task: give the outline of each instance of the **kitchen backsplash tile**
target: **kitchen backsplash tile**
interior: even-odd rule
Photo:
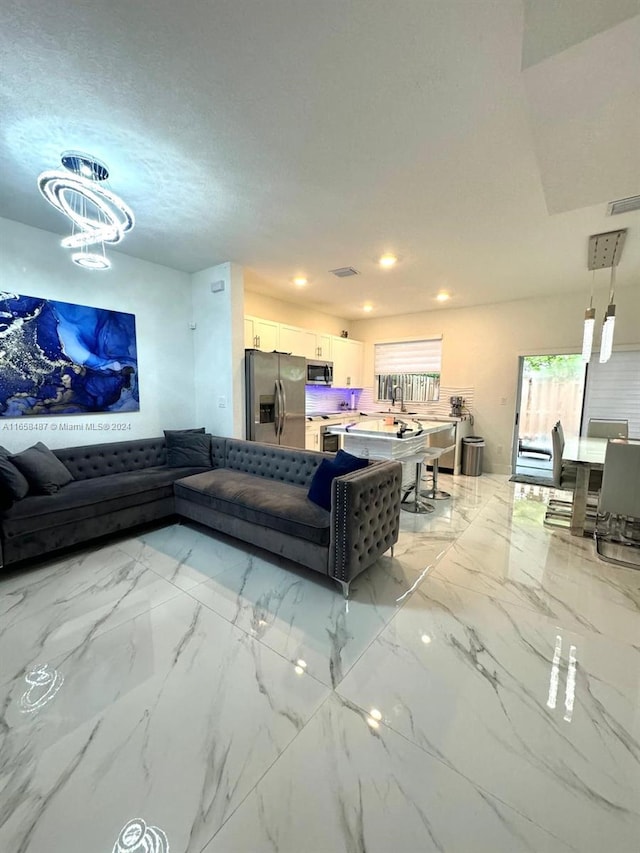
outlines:
[[[438,401],[421,403],[411,403],[409,408],[417,413],[437,417],[445,417],[450,415],[451,410],[450,397],[455,396],[464,397],[465,403],[463,414],[468,415],[473,415],[473,403],[474,389],[470,387],[440,386],[440,397]],[[376,402],[373,388],[363,388],[360,394],[358,405],[361,410],[367,411],[385,408],[390,406],[390,401],[383,404]]]
[[[361,389],[352,389],[354,390],[317,386],[306,386],[306,412],[329,412],[340,411],[345,408],[349,410],[352,406],[352,395],[353,397],[353,408],[358,410],[361,406],[360,399],[361,393]]]
[[[353,390],[327,387],[306,386],[306,413],[327,412],[335,412],[351,408],[353,394],[353,408],[360,411],[371,411],[382,408],[386,408],[391,403],[381,404],[375,401],[373,387]],[[451,412],[450,396],[462,396],[465,401],[464,414],[473,415],[473,405],[474,389],[469,387],[440,386],[440,399],[434,402],[426,403],[411,403],[410,409],[424,415],[447,417]]]

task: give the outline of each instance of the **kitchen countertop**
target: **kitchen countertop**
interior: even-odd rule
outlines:
[[[412,418],[423,421],[454,423],[465,421],[470,419],[470,415],[456,416],[449,416],[420,414],[410,415],[407,413],[401,413],[398,409],[392,410],[388,414],[377,411],[366,411],[345,409],[340,411],[324,412],[314,412],[306,413],[305,418],[307,421],[328,420],[336,419],[343,420],[356,417],[366,417],[374,420],[382,418],[386,416],[393,416],[400,419],[411,421]]]
[[[388,440],[406,441],[408,439],[430,434],[441,431],[445,428],[442,421],[428,420],[420,420],[419,424],[410,418],[402,419],[409,427],[403,434],[401,438],[398,433],[402,424],[387,424],[384,417],[377,419],[372,418],[364,422],[357,422],[353,424],[337,425],[332,428],[332,432],[336,434],[377,438]]]
[[[346,410],[330,412],[316,412],[306,413],[305,419],[309,421],[337,419],[348,419],[358,415],[361,413],[347,409]]]
[[[425,421],[433,421],[453,423],[461,422],[470,419],[470,415],[456,416],[434,415],[429,414],[419,413],[410,416],[408,413],[402,413],[399,409],[388,411],[388,416],[393,416],[405,420],[413,418]],[[363,412],[358,413],[373,418],[378,418],[387,416],[386,412],[384,413],[379,410]]]
[[[332,425],[328,431],[333,434],[343,436],[345,450],[361,457],[376,459],[394,459],[405,462],[418,460],[423,456],[431,434],[449,429],[446,423],[429,420],[425,420],[418,423],[409,420],[405,421],[409,427],[402,435],[398,434],[401,424],[385,424],[385,417],[376,419],[372,418],[360,422]]]

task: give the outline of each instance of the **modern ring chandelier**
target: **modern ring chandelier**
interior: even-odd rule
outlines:
[[[61,241],[62,247],[76,250],[71,256],[74,263],[86,269],[95,270],[105,270],[110,268],[111,264],[105,253],[105,244],[118,244],[133,227],[135,220],[131,209],[105,185],[109,175],[106,165],[92,156],[76,151],[67,151],[60,156],[63,169],[45,171],[38,177],[38,187],[46,200],[72,221],[72,233]]]

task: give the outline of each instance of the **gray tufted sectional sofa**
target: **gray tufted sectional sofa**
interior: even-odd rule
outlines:
[[[332,482],[331,511],[323,510],[306,497],[314,473],[323,459],[333,455],[234,439],[214,439],[213,453],[215,469],[178,480],[174,483],[176,511],[180,515],[277,554],[330,577],[340,584],[346,597],[352,579],[370,566],[397,542],[399,531],[402,467],[399,462],[372,462],[366,468],[338,477]]]
[[[164,437],[54,450],[55,455],[64,463],[75,479],[54,495],[30,495],[0,514],[0,567],[152,521],[179,515],[280,555],[336,580],[347,595],[350,581],[394,545],[398,538],[402,473],[400,462],[372,462],[365,468],[333,480],[330,512],[321,508],[307,499],[309,484],[322,459],[332,455],[213,436],[210,468],[167,468]]]
[[[36,557],[108,534],[167,517],[175,513],[173,484],[176,479],[205,470],[205,468],[167,468],[165,439],[161,437],[59,449],[53,451],[71,473],[74,480],[53,495],[29,495],[0,514],[0,567]]]

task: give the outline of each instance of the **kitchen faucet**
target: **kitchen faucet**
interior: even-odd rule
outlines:
[[[401,405],[400,412],[406,412],[406,408],[404,402],[404,392],[402,386],[397,385],[393,387],[392,394],[392,405],[395,406],[396,400],[396,391],[400,391],[400,401]]]

